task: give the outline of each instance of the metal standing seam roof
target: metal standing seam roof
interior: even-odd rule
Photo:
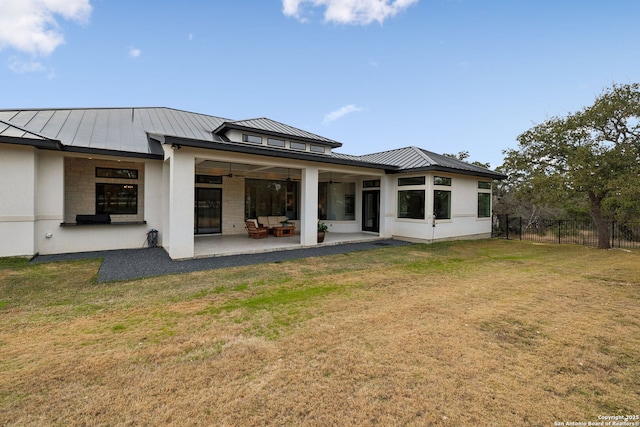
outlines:
[[[37,134],[30,132],[6,122],[0,120],[0,137],[15,138],[19,138],[39,140],[46,140],[47,138]]]
[[[455,172],[466,174],[474,174],[499,179],[506,178],[501,174],[482,167],[465,162],[446,156],[434,153],[414,146],[402,148],[360,156],[358,157],[363,161],[386,164],[395,166],[402,172],[430,170],[435,170]]]
[[[327,144],[334,147],[340,147],[342,144],[334,140],[317,135],[289,125],[284,124],[268,118],[256,118],[250,119],[224,122],[220,127],[214,130],[214,134],[219,134],[224,133],[227,129],[254,130],[262,132],[266,132],[284,136],[296,138],[309,141],[315,141]]]
[[[219,117],[162,107],[146,107],[142,108],[40,109],[0,110],[0,139],[14,143],[20,140],[42,141],[42,147],[53,148],[66,147],[80,151],[103,150],[140,155],[162,156],[162,150],[157,142],[152,139],[154,134],[199,142],[199,146],[206,147],[208,142],[241,147],[224,141],[219,135],[230,129],[252,129],[256,131],[322,143],[336,148],[342,146],[339,142],[266,118],[258,118],[235,121]],[[413,146],[360,156],[332,152],[326,155],[310,156],[313,160],[321,161],[326,158],[330,163],[341,162],[379,168],[387,166],[396,172],[403,172],[433,169],[472,174],[500,179],[505,175]]]
[[[157,108],[105,108],[71,109],[15,110],[0,110],[0,120],[6,124],[47,139],[57,140],[67,147],[145,154],[160,154],[150,145],[148,135],[155,134],[213,141],[218,139],[210,132],[226,120],[218,117],[159,107]],[[5,135],[11,131],[4,130]]]

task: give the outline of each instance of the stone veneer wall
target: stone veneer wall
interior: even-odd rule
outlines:
[[[95,214],[96,195],[95,188],[96,183],[110,183],[137,184],[138,188],[137,201],[137,215],[111,214],[112,222],[144,221],[144,163],[105,160],[67,157],[65,161],[64,182],[64,223],[75,223],[76,214]],[[100,167],[119,169],[136,169],[138,173],[138,180],[96,177],[95,168]]]
[[[245,218],[245,208],[244,204],[245,190],[245,177],[235,177],[230,178],[225,176],[223,179],[223,210],[222,214],[223,224],[222,234],[246,234],[245,226],[244,222]]]

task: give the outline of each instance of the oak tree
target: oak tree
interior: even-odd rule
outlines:
[[[586,203],[598,233],[598,248],[610,248],[609,220],[625,218],[639,214],[640,186],[640,86],[636,84],[613,85],[596,98],[594,104],[564,117],[553,117],[533,127],[517,137],[518,148],[504,150],[505,160],[500,170],[509,175],[509,186],[528,198],[541,204],[560,206],[565,205],[567,200],[572,200],[575,204]]]

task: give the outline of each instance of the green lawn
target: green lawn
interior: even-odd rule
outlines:
[[[457,425],[552,425],[556,422],[597,422],[599,416],[640,414],[640,252],[497,240],[487,240],[387,248],[326,257],[111,283],[96,283],[99,260],[31,265],[19,258],[0,259],[0,425]]]

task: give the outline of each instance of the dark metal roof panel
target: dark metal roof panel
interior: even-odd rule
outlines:
[[[0,121],[0,137],[17,138],[22,138],[43,140],[46,139],[41,136],[36,134],[25,131],[25,130],[9,124],[2,121]]]
[[[256,118],[244,120],[234,121],[225,123],[226,127],[233,128],[235,127],[253,129],[257,131],[264,131],[293,137],[293,139],[297,138],[326,143],[333,146],[337,144],[339,146],[342,144],[338,142],[303,130],[271,119],[265,118]]]
[[[416,147],[411,146],[403,148],[365,155],[358,157],[362,160],[377,163],[381,163],[391,165],[398,167],[400,171],[411,172],[416,172],[428,170],[435,170],[472,175],[491,177],[497,179],[503,179],[505,176],[491,170],[442,155],[438,154]]]

